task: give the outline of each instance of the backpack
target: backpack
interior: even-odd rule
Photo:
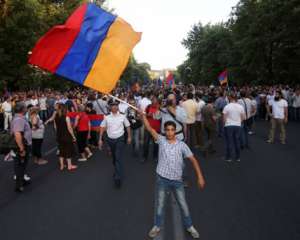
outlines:
[[[17,151],[18,150],[18,146],[13,135],[9,132],[4,132],[0,133],[0,154],[4,154],[4,155],[8,154],[11,150]]]

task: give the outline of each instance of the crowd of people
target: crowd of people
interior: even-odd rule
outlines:
[[[241,150],[252,147],[248,136],[255,133],[255,121],[261,120],[270,122],[269,136],[266,136],[266,142],[272,144],[276,142],[276,127],[280,130],[280,144],[286,144],[287,138],[285,127],[289,120],[300,123],[300,88],[284,86],[225,87],[182,85],[169,89],[151,85],[140,88],[137,84],[136,88],[128,89],[117,88],[113,93],[114,98],[85,89],[75,89],[65,92],[51,90],[37,91],[4,93],[0,100],[0,131],[5,132],[10,132],[16,141],[17,147],[6,154],[5,161],[14,161],[15,177],[16,183],[15,190],[22,193],[25,187],[31,180],[26,171],[27,165],[31,158],[35,164],[44,165],[49,162],[43,158],[42,146],[44,142],[46,126],[53,123],[56,133],[59,163],[59,170],[73,171],[77,169],[77,161],[86,162],[92,157],[97,148],[106,149],[113,159],[114,172],[113,181],[116,188],[121,188],[124,179],[123,160],[125,143],[132,146],[132,158],[136,159],[142,163],[149,160],[151,154],[157,165],[157,183],[158,195],[154,225],[149,234],[150,238],[159,234],[166,190],[172,189],[182,210],[184,224],[187,230],[194,238],[198,238],[199,234],[193,225],[184,195],[184,167],[185,158],[190,160],[197,176],[199,188],[204,188],[205,181],[199,164],[193,153],[197,148],[206,156],[215,154],[217,137],[224,139],[225,149],[224,158],[226,162],[241,162]],[[91,115],[98,116],[97,120],[99,125],[95,128],[92,123]]]

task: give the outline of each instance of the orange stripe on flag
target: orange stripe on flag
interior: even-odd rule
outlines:
[[[111,26],[105,40],[104,40],[90,72],[85,80],[83,85],[94,89],[100,92],[107,93],[112,91],[124,70],[127,64],[133,48],[140,41],[141,37],[141,33],[135,32],[131,26],[126,22],[122,19],[118,17],[115,21]]]

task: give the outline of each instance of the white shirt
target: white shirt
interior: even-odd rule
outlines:
[[[243,99],[239,99],[238,102],[244,109],[245,110],[246,118],[249,119],[251,117],[252,103],[250,99],[248,98],[241,98]]]
[[[196,101],[192,99],[188,99],[182,103],[182,107],[183,107],[187,114],[186,124],[191,124],[195,123],[196,119],[197,109],[198,111],[198,105]]]
[[[31,101],[30,102],[32,106],[37,106],[38,104],[38,99],[31,99]]]
[[[47,103],[46,105],[47,98],[43,97],[44,98],[40,98],[39,101],[40,109],[43,110],[47,110]]]
[[[223,114],[227,116],[226,118],[225,127],[228,126],[241,126],[242,120],[242,116],[245,115],[245,111],[243,107],[240,104],[236,103],[229,103],[228,106],[227,104],[223,110]]]
[[[202,117],[201,113],[202,109],[205,105],[206,103],[202,100],[201,100],[197,103],[198,105],[196,117],[196,121],[202,121]]]
[[[93,102],[93,107],[97,114],[104,115],[106,115],[108,112],[108,106],[107,102],[101,99],[98,99]]]
[[[271,99],[268,103],[270,107],[271,105],[272,111],[272,117],[276,119],[284,119],[285,117],[284,113],[284,109],[288,107],[288,104],[286,100],[284,99],[282,99],[278,101],[272,100]]]
[[[254,99],[251,100],[252,109],[254,109],[253,113],[251,113],[251,116],[255,116],[257,112],[257,101]]]
[[[7,113],[11,113],[12,111],[12,104],[6,101],[2,104],[2,107],[3,111]]]
[[[119,107],[119,112],[123,114],[125,114],[129,106],[127,105],[129,104],[123,103],[121,102],[118,107]]]
[[[294,95],[293,100],[293,107],[295,108],[299,108],[300,106],[300,95],[296,96],[298,95]]]
[[[124,127],[125,126],[126,128],[130,126],[130,124],[125,115],[119,113],[115,114],[112,114],[112,113],[104,117],[104,119],[101,124],[101,127],[106,127],[106,130],[109,138],[114,139],[116,139],[124,135],[125,132]]]
[[[139,106],[142,111],[145,111],[148,105],[150,105],[152,103],[151,100],[145,97],[141,99],[139,103]]]

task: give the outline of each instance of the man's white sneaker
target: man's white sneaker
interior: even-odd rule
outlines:
[[[30,181],[31,179],[26,173],[24,176],[24,180],[26,181]]]
[[[232,160],[231,159],[227,159],[224,161],[228,162],[232,162]]]
[[[30,181],[31,179],[26,173],[24,176],[24,180],[26,181]],[[13,179],[16,180],[16,175],[14,175]]]
[[[78,160],[79,162],[83,162],[87,161],[87,158],[79,158]]]
[[[199,233],[198,232],[194,227],[195,226],[191,226],[191,227],[187,229],[187,232],[189,232],[191,236],[195,239],[199,239],[200,237]]]
[[[157,226],[153,226],[153,227],[150,231],[148,235],[149,235],[150,238],[154,238],[157,237],[160,231],[160,228]]]

